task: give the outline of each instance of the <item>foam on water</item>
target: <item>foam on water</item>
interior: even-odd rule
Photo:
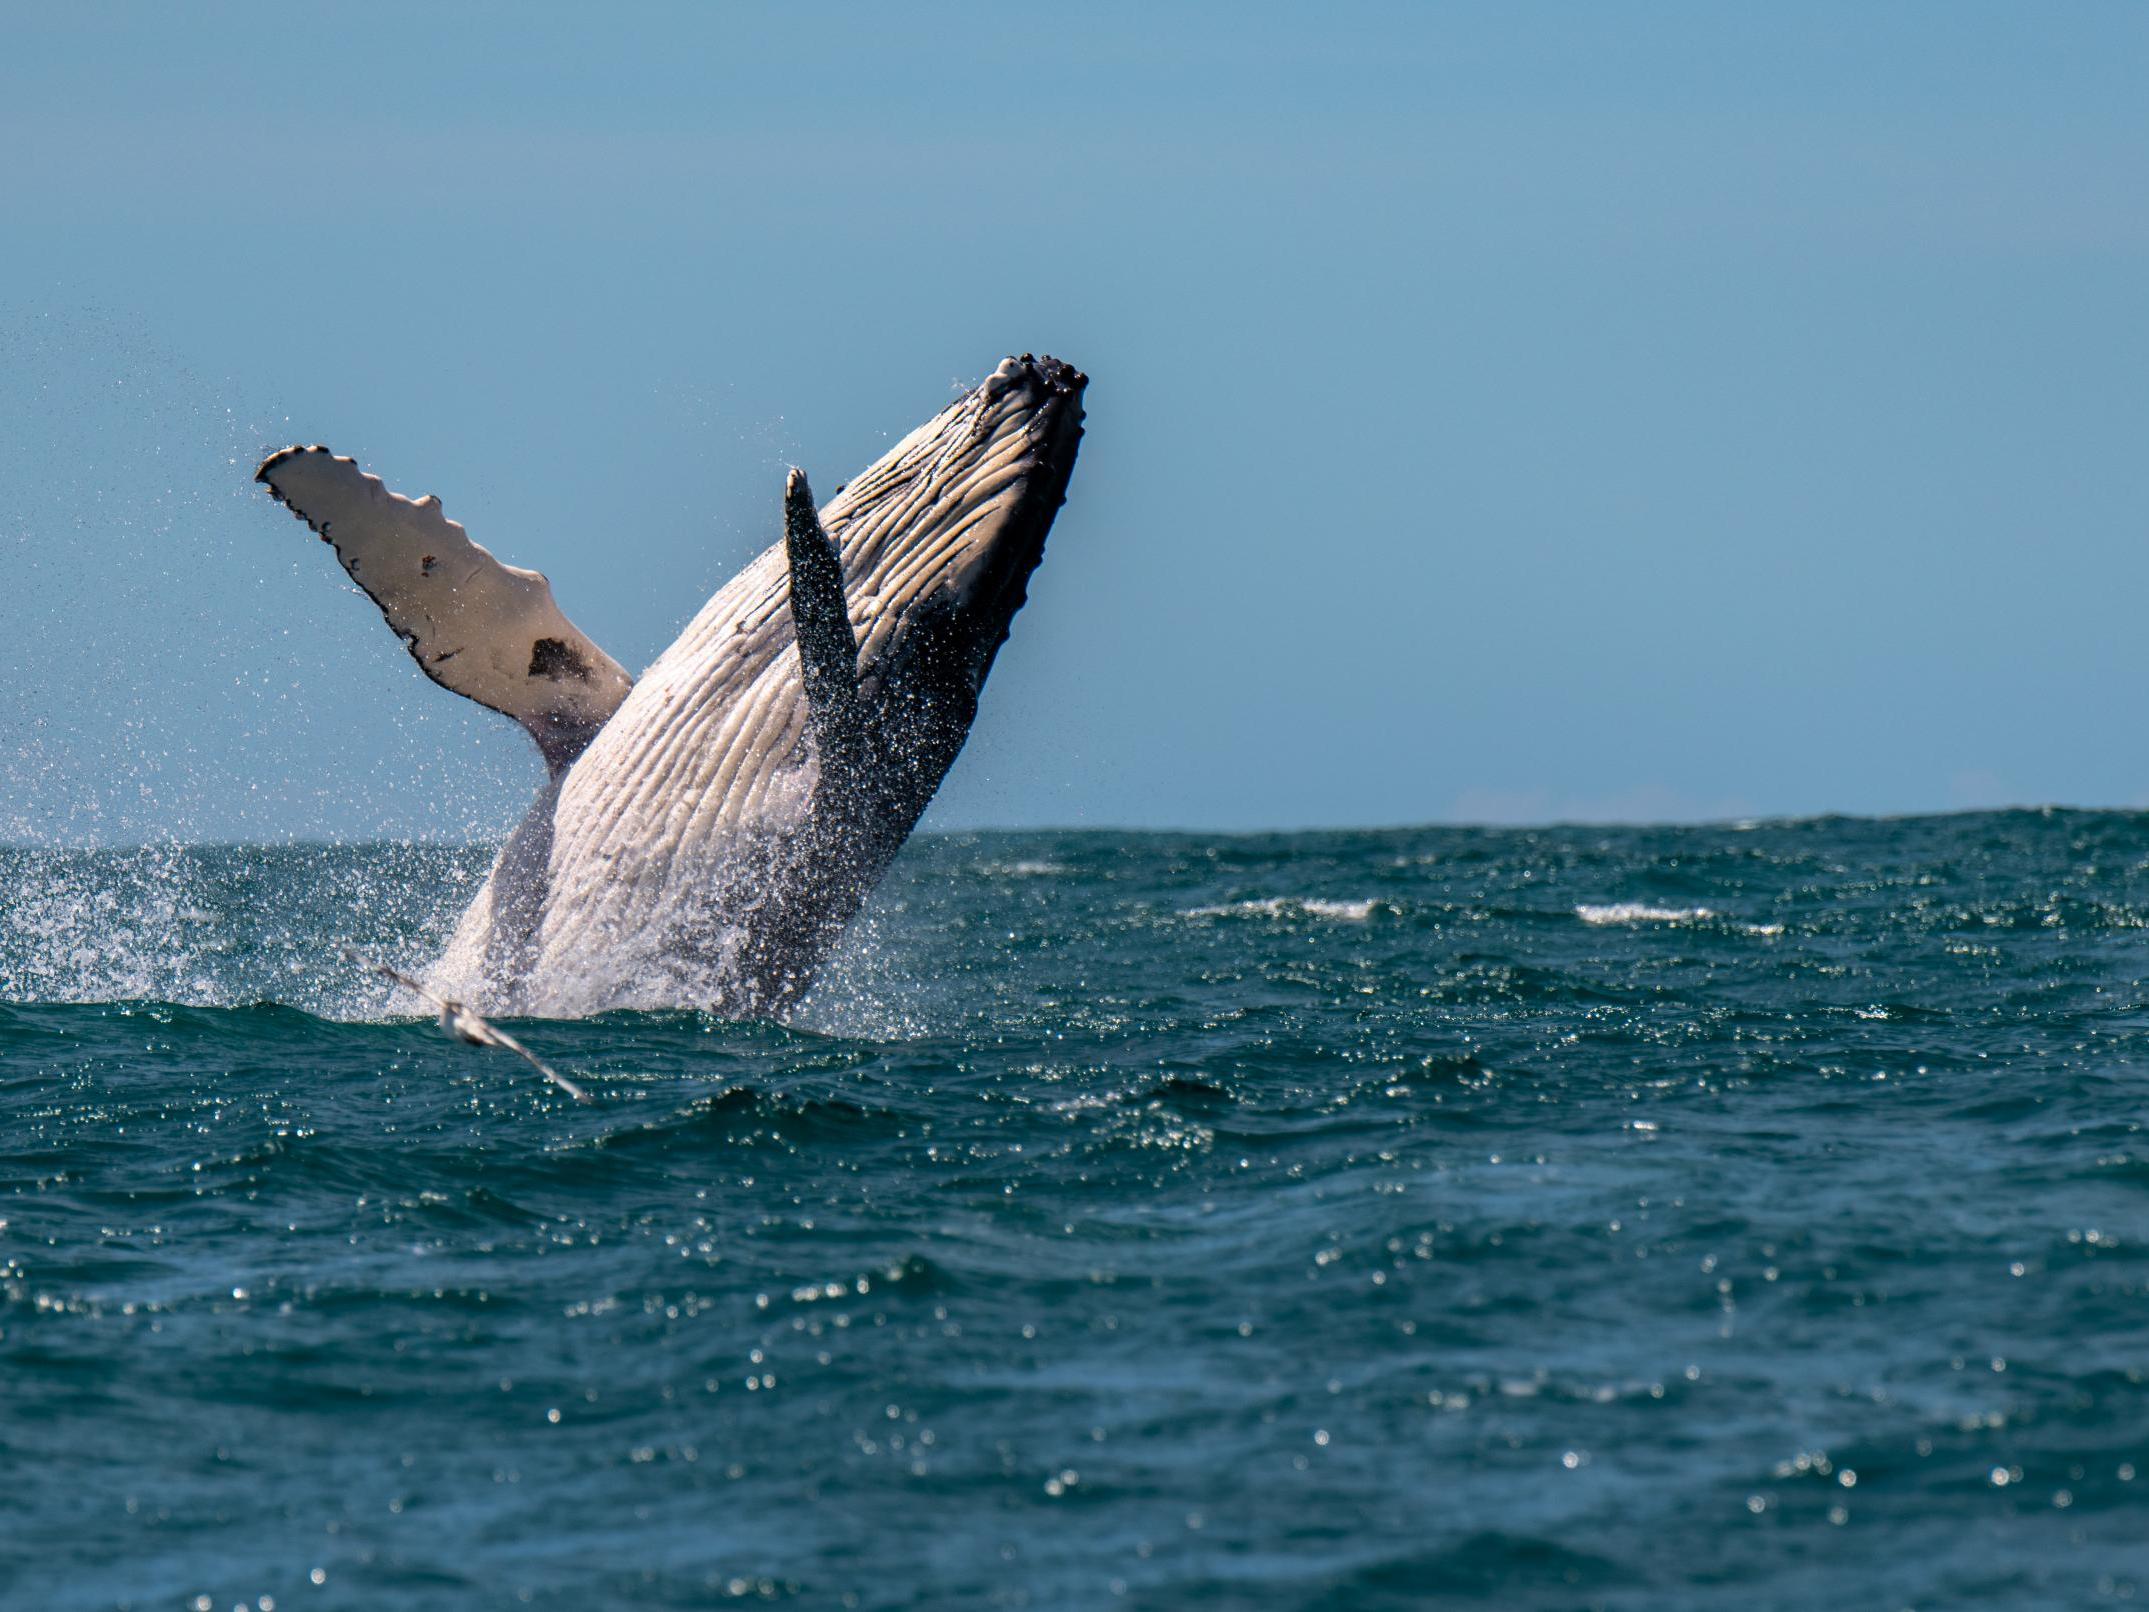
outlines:
[[[1652,924],[1680,926],[1717,922],[1746,935],[1764,938],[1780,936],[1786,931],[1781,922],[1748,923],[1728,921],[1727,915],[1706,907],[1677,908],[1630,902],[1611,904],[1578,904],[1573,913],[1586,924],[1597,926],[1630,926]]]
[[[1271,897],[1244,900],[1187,909],[1179,914],[1186,919],[1245,917],[1276,919],[1307,918],[1347,922],[1365,922],[1383,905],[1375,900],[1350,901],[1320,898]]]
[[[1575,915],[1585,923],[1596,925],[1655,923],[1683,924],[1709,920],[1719,915],[1707,907],[1666,907],[1634,902],[1607,904],[1582,904],[1575,907]]]

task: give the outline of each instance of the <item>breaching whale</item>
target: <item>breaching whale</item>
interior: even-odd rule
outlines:
[[[431,680],[518,720],[538,743],[549,777],[424,983],[490,1013],[573,1016],[622,1007],[694,1007],[736,1017],[774,1016],[799,999],[915,825],[967,737],[983,682],[1025,596],[1077,456],[1087,378],[1064,362],[1027,355],[1006,360],[980,385],[903,440],[817,511],[803,471],[791,470],[783,495],[783,537],[717,592],[638,682],[567,619],[542,575],[503,564],[445,517],[437,497],[406,499],[323,446],[286,448],[263,461],[255,478],[329,543]]]

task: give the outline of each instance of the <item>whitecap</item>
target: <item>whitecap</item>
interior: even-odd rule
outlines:
[[[1719,916],[1714,910],[1705,907],[1675,908],[1628,902],[1597,905],[1584,904],[1576,906],[1575,913],[1583,922],[1594,925],[1629,924],[1652,922],[1669,923],[1684,923],[1708,920]]]
[[[1277,919],[1307,917],[1332,921],[1365,922],[1384,904],[1372,899],[1351,901],[1317,898],[1273,897],[1183,910],[1179,916],[1187,918],[1258,917]]]
[[[1584,904],[1574,908],[1575,915],[1588,925],[1630,925],[1647,923],[1684,924],[1717,920],[1726,916],[1716,910],[1700,906],[1685,908],[1662,907],[1632,902],[1596,905]],[[1782,936],[1786,927],[1780,922],[1758,924],[1742,923],[1736,926],[1744,934],[1764,938]]]

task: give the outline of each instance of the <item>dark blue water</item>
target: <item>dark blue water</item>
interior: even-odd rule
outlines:
[[[7,1607],[703,1606],[737,1597],[812,1606],[1757,1608],[2058,1607],[2128,1600],[2149,1577],[2149,1148],[2143,1137],[2149,818],[2017,813],[1690,829],[1396,832],[1217,838],[1090,833],[941,838],[912,846],[844,961],[789,1028],[650,1014],[513,1027],[597,1098],[571,1105],[514,1059],[390,1021],[333,946],[421,961],[483,857],[399,848],[0,854],[0,1581]]]

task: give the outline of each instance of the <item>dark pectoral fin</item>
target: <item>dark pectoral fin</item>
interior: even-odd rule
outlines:
[[[821,527],[805,473],[795,468],[789,472],[785,500],[785,542],[791,582],[791,607],[804,685],[812,723],[826,758],[840,765],[856,763],[862,752],[863,726],[858,697],[858,647],[848,614],[839,549]]]

